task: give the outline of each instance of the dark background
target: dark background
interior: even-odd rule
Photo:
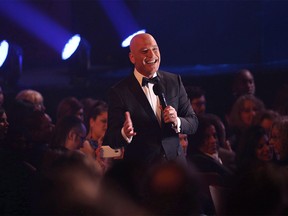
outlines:
[[[225,98],[230,90],[231,80],[235,71],[241,68],[249,68],[255,76],[256,86],[256,93],[265,103],[268,107],[272,107],[274,97],[279,87],[286,83],[287,77],[286,73],[288,66],[288,30],[288,1],[266,0],[259,1],[229,0],[225,1],[219,0],[123,0],[141,29],[144,28],[155,37],[160,48],[162,60],[161,68],[181,75],[185,85],[200,85],[206,90],[208,103],[208,110],[218,112],[225,102]],[[109,87],[122,78],[129,74],[132,68],[128,58],[128,49],[120,46],[121,38],[113,24],[97,0],[22,0],[28,5],[33,7],[49,17],[72,33],[78,33],[91,44],[91,66],[86,76],[72,77],[58,53],[34,35],[23,28],[3,14],[0,14],[0,39],[6,39],[22,47],[23,51],[23,72],[16,86],[3,87],[12,98],[18,90],[25,88],[33,88],[42,92],[47,102],[46,106],[53,113],[56,105],[63,96],[74,95],[80,98],[91,96],[102,99],[106,99],[106,93]],[[113,5],[117,0],[105,0]],[[6,0],[0,0],[0,4],[4,4]]]

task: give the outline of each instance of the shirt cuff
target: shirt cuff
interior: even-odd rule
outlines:
[[[133,136],[129,138],[125,135],[124,130],[124,128],[122,128],[121,131],[121,133],[123,137],[128,144],[131,143]]]
[[[180,133],[181,129],[180,126],[181,128],[181,121],[179,117],[177,117],[177,125],[173,125],[172,127],[175,131],[176,133]]]

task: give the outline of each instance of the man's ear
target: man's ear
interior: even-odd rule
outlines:
[[[135,60],[134,56],[130,51],[129,55],[130,61],[134,64],[135,64]]]

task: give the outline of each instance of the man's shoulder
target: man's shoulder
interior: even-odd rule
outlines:
[[[134,76],[134,79],[135,79],[134,75],[132,74],[130,74],[130,75],[124,78],[123,78],[113,85],[112,88],[120,88],[127,87],[128,84],[132,82],[133,78]]]
[[[180,79],[179,80],[179,75],[177,74],[165,71],[158,71],[157,73],[160,79],[161,80],[162,80],[167,83],[171,83],[171,82],[175,84],[176,83],[178,83]]]
[[[157,73],[159,76],[165,76],[172,77],[176,77],[179,75],[171,72],[169,72],[162,70],[158,70]]]

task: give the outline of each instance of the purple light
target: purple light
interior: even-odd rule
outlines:
[[[134,32],[139,32],[140,29],[130,11],[127,7],[122,0],[112,1],[103,0],[99,0],[99,2],[113,24],[117,31],[119,35],[123,41],[121,44],[122,47],[126,47],[127,42],[128,40],[130,45],[130,40],[128,38],[133,34],[137,34]],[[144,32],[146,31],[144,30],[140,30]]]
[[[36,10],[36,9],[29,5],[25,4],[20,1],[14,0],[12,1],[0,1],[0,12],[7,16],[24,29],[33,34],[38,38],[47,44],[55,50],[60,54],[61,54],[64,46],[71,37],[72,35],[67,31],[51,19]]]

